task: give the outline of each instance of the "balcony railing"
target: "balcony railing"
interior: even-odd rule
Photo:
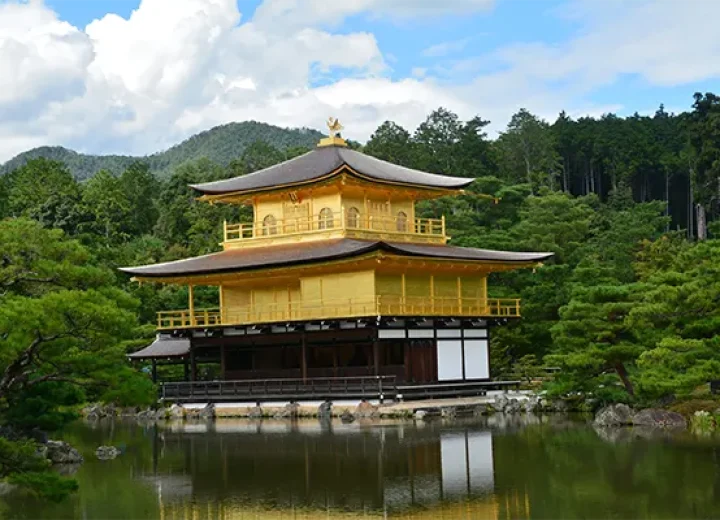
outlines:
[[[160,311],[157,316],[157,329],[168,329],[241,325],[290,321],[298,321],[380,316],[498,317],[511,318],[520,317],[520,299],[479,299],[448,297],[411,297],[379,296],[364,298],[353,298],[305,302],[273,303],[222,311],[218,308],[189,311],[190,310]]]
[[[381,216],[350,214],[344,210],[338,215],[324,217],[318,216],[235,224],[224,223],[224,238],[226,242],[263,239],[304,234],[327,233],[342,231],[353,236],[373,236],[382,235],[399,240],[418,239],[422,241],[443,243],[447,240],[446,233],[445,219],[410,218],[399,216]]]

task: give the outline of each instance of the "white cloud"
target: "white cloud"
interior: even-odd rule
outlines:
[[[411,71],[412,76],[416,78],[421,78],[427,75],[428,71],[429,70],[425,67],[413,67]]]
[[[376,17],[410,18],[436,16],[446,14],[460,14],[488,10],[494,5],[495,0],[347,0],[340,1],[326,0],[265,0],[257,9],[254,16],[254,21],[265,28],[275,27],[278,20],[283,20],[279,27],[284,27],[288,24],[299,26],[322,24],[336,24],[348,17],[363,13],[368,13]]]
[[[29,102],[39,100],[45,102],[60,101],[82,94],[88,66],[93,59],[93,48],[85,34],[68,24],[57,19],[54,14],[35,2],[25,4],[6,3],[0,5],[0,119],[21,119],[34,114],[34,107]]]
[[[677,85],[720,76],[720,34],[712,27],[720,12],[720,2],[650,0],[573,3],[563,14],[580,28],[572,40],[552,45],[533,41],[506,46],[447,65],[440,76],[436,67],[416,67],[381,50],[373,33],[347,30],[338,24],[350,16],[413,18],[483,10],[492,6],[492,0],[347,0],[341,3],[324,0],[265,0],[251,17],[239,11],[237,0],[144,0],[126,20],[111,13],[81,29],[68,24],[39,1],[0,3],[0,162],[32,146],[54,143],[93,153],[152,153],[219,123],[255,119],[285,126],[322,127],[327,115],[337,115],[346,126],[346,136],[364,141],[383,120],[392,119],[412,130],[431,110],[443,105],[467,119],[477,114],[493,122],[491,131],[501,130],[513,112],[523,106],[550,120],[562,109],[577,115],[621,109],[620,104],[596,104],[588,101],[594,89],[614,82],[623,74],[636,74],[652,85]],[[409,65],[411,78],[390,78],[390,68]],[[449,41],[445,48],[425,51],[437,56],[454,49]]]
[[[460,52],[467,46],[470,41],[470,38],[464,38],[464,39],[442,42],[431,46],[422,51],[422,55],[428,57],[441,57],[453,53]]]

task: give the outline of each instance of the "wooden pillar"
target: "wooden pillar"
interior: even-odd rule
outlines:
[[[435,298],[434,279],[434,275],[430,275],[430,293],[431,309],[434,314],[435,306]]]
[[[308,192],[309,212],[309,223],[308,230],[310,231],[314,230],[313,223],[315,219],[314,211],[313,196],[313,190],[309,188]]]
[[[405,381],[411,381],[413,372],[412,371],[412,358],[409,346],[409,342],[407,340],[403,340],[402,342],[404,358],[404,365]]]
[[[330,348],[332,348],[333,356],[333,373],[334,377],[338,377],[338,349],[337,345],[334,346]]]
[[[157,383],[157,363],[156,359],[152,359],[151,361],[152,371],[152,379],[153,383]]]
[[[416,221],[415,202],[415,198],[414,196],[410,199],[411,207],[410,221],[411,223],[410,232],[413,233],[417,233],[419,232],[418,227]]]
[[[226,345],[221,345],[220,348],[220,358],[221,376],[221,380],[225,380],[227,379],[226,374],[227,367],[226,362],[226,356],[227,358],[226,349]]]
[[[380,370],[379,347],[379,341],[376,339],[374,339],[373,344],[373,352],[374,374],[376,376],[380,374]]]
[[[461,278],[459,275],[457,278],[457,288],[458,310],[458,315],[462,315],[462,285]]]
[[[188,358],[183,359],[184,369],[184,381],[189,381],[190,373],[189,366],[189,362]]]
[[[363,217],[365,220],[364,228],[369,230],[369,209],[368,204],[367,191],[363,189],[363,198],[364,210]]]
[[[228,322],[225,317],[225,308],[224,303],[223,286],[219,284],[218,291],[218,307],[220,311],[220,323],[224,325]]]
[[[194,349],[193,351],[191,348],[190,353],[190,380],[194,383],[197,379],[197,366]]]
[[[194,308],[194,289],[193,285],[188,285],[188,299],[190,319],[190,325],[195,327],[196,323]]]
[[[306,335],[304,330],[301,335],[301,370],[303,382],[307,382],[307,356],[306,339]]]

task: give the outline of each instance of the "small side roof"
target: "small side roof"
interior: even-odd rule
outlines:
[[[295,244],[286,244],[260,248],[234,249],[197,257],[170,262],[143,266],[120,268],[121,271],[143,278],[157,278],[181,276],[188,276],[276,267],[339,259],[381,250],[405,256],[413,256],[472,261],[480,261],[525,264],[542,261],[552,256],[552,253],[509,252],[441,245],[423,245],[393,242],[347,239],[330,240]]]
[[[424,172],[393,164],[342,146],[324,146],[316,148],[305,154],[254,173],[225,180],[193,185],[190,187],[205,195],[217,195],[248,192],[285,187],[311,182],[340,172],[345,166],[352,173],[378,182],[441,189],[457,190],[469,185],[475,179],[461,178]]]
[[[140,350],[126,356],[131,359],[146,359],[157,358],[184,357],[190,352],[190,340],[186,338],[169,338],[160,336],[148,346]]]

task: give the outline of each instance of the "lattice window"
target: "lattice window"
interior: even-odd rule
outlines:
[[[396,227],[397,231],[402,232],[408,232],[408,217],[406,213],[402,211],[397,213],[396,223]]]
[[[263,235],[273,235],[277,234],[277,222],[275,217],[271,214],[268,215],[263,218],[263,226],[262,231]]]
[[[318,221],[318,229],[329,229],[334,227],[334,220],[333,211],[329,208],[324,208],[319,212]]]
[[[283,204],[283,216],[286,232],[294,232],[308,229],[310,207],[308,202],[298,203],[287,202]]]
[[[347,212],[347,228],[358,228],[360,224],[360,211],[355,207],[350,207]]]

